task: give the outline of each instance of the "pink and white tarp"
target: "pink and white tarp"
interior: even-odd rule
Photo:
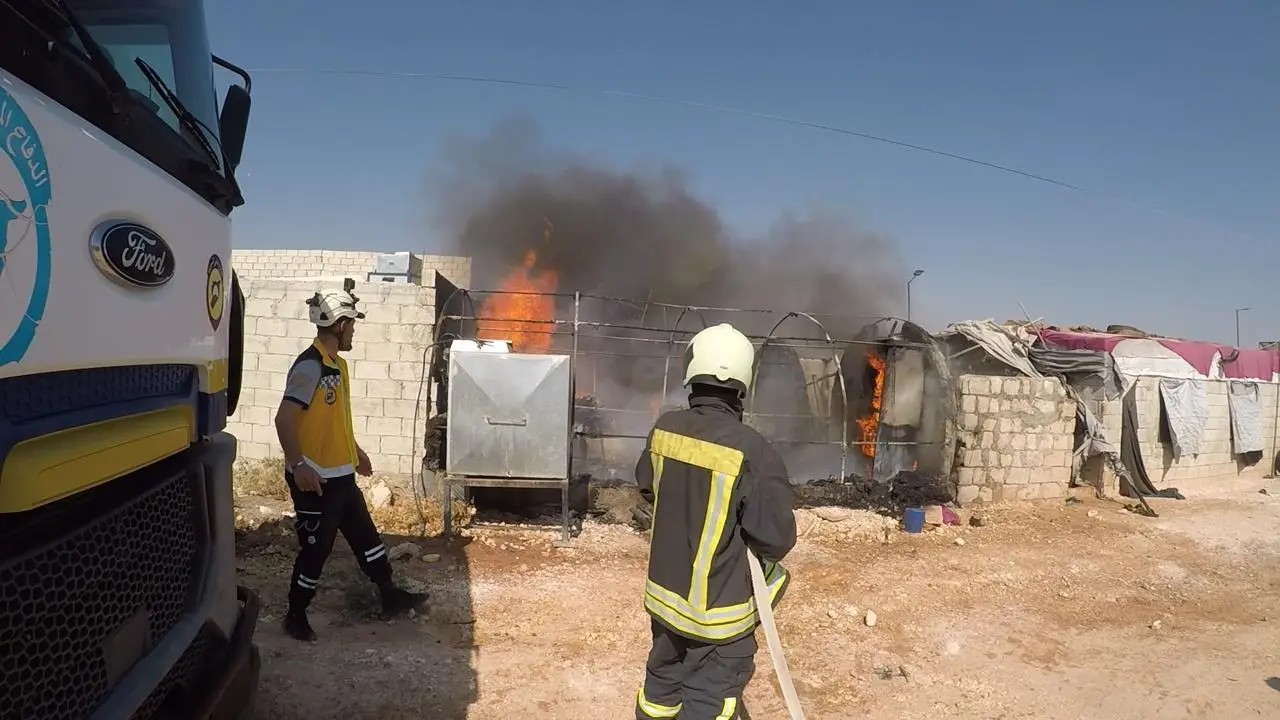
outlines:
[[[1087,350],[1110,353],[1115,361],[1117,371],[1126,376],[1155,376],[1175,378],[1199,378],[1257,380],[1268,382],[1280,381],[1280,351],[1241,349],[1210,343],[1162,338],[1139,338],[1103,333],[1066,331],[1045,329],[1039,334],[1046,344],[1056,348],[1071,350]]]

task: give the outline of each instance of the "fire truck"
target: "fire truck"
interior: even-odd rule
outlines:
[[[239,398],[244,301],[230,265],[230,213],[244,202],[235,178],[248,124],[251,82],[245,71],[211,53],[201,0],[0,0],[0,720],[244,717],[250,711],[261,662],[253,643],[259,600],[236,581],[231,476],[237,441],[224,430]],[[219,102],[214,72],[234,81]]]

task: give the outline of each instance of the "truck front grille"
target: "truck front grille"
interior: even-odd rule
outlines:
[[[107,485],[114,487],[93,499],[101,505],[70,531],[17,558],[0,560],[0,710],[0,719],[76,720],[90,715],[141,652],[162,638],[192,605],[203,569],[200,492],[197,479],[171,469],[162,478],[152,474],[152,480],[123,478]],[[119,637],[123,628],[146,628],[122,644]]]

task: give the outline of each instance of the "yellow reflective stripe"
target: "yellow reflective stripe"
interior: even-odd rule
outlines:
[[[685,599],[650,580],[646,584],[645,606],[647,610],[680,632],[693,637],[711,641],[726,640],[753,630],[757,622],[754,599],[732,606],[702,611],[696,610]],[[771,562],[767,580],[770,602],[775,603],[788,577],[786,570],[779,564]]]
[[[713,621],[728,618],[736,618],[753,613],[755,609],[754,597],[746,602],[734,605],[724,606],[707,611],[705,616]],[[779,563],[764,562],[762,567],[766,581],[766,585],[770,592],[771,602],[776,602],[777,595],[786,578],[786,571]]]
[[[689,601],[690,605],[700,611],[707,611],[709,577],[711,569],[711,563],[722,537],[729,514],[736,476],[713,470],[708,499],[708,504],[699,545],[695,558],[691,579]]]
[[[732,513],[732,493],[745,461],[741,450],[655,428],[650,441],[650,457],[654,467],[654,521],[651,531],[656,527],[658,515],[657,506],[659,483],[663,460],[667,458],[709,471],[708,504],[691,573],[689,596],[685,597],[669,590],[651,580],[647,580],[645,604],[647,610],[676,630],[692,637],[715,641],[729,639],[751,631],[757,622],[754,599],[734,605],[709,609],[709,579],[711,564]],[[767,563],[765,567],[770,600],[775,602],[787,578],[786,570],[775,563]]]
[[[657,496],[663,471],[664,463],[664,457],[651,451],[650,458],[652,470],[654,502],[654,513],[656,518]]]
[[[737,698],[726,698],[724,702],[722,712],[717,716],[715,720],[732,720],[737,712]]]
[[[744,459],[744,453],[737,449],[682,435],[659,429],[654,429],[651,444],[652,452],[674,460],[715,472],[720,472],[736,478],[740,472]]]
[[[640,711],[650,718],[661,719],[676,718],[681,710],[683,704],[678,704],[674,706],[668,706],[651,702],[646,698],[642,687],[639,691],[637,697],[637,705]]]
[[[694,622],[650,595],[646,593],[645,606],[648,611],[677,631],[690,637],[710,641],[722,641],[746,634],[754,629],[754,616],[748,617],[733,623],[718,625],[699,624]]]

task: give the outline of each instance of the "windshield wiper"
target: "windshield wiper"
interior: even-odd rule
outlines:
[[[126,82],[120,74],[112,61],[79,19],[66,0],[52,0],[78,39],[91,66],[99,75],[109,91],[113,113],[120,113],[122,103],[131,103],[133,100]]]
[[[190,112],[151,65],[139,57],[134,60],[146,79],[177,118],[187,132],[193,137],[209,159],[211,169],[218,170],[227,166],[225,155],[220,150],[215,150],[210,140],[212,133],[207,134],[203,123]]]

